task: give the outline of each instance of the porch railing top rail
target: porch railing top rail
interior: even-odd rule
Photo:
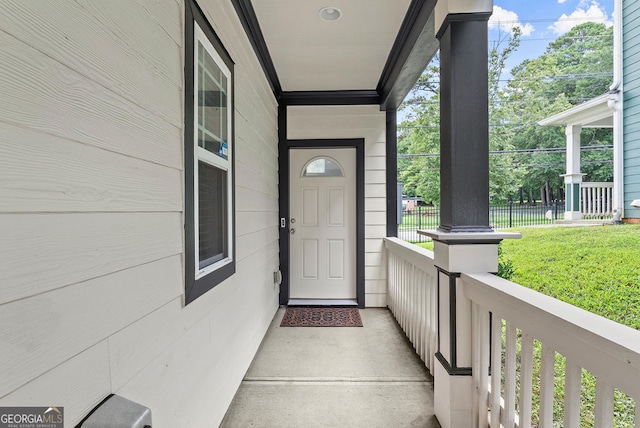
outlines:
[[[595,375],[604,377],[610,385],[634,397],[640,397],[640,331],[628,327],[587,311],[490,274],[462,274],[461,279],[465,295],[484,308],[517,327],[526,329],[529,335],[552,347],[558,352]]]
[[[586,188],[590,188],[588,187],[595,188],[613,188],[613,182],[581,182],[581,187]]]
[[[433,269],[433,264],[434,256],[434,252],[397,238],[392,237],[388,237],[384,239],[386,249],[396,254],[401,258],[410,263],[424,270],[429,269]]]

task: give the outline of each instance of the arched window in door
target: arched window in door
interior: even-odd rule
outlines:
[[[343,177],[344,175],[342,168],[338,162],[333,159],[326,157],[319,157],[313,159],[304,166],[302,177]]]

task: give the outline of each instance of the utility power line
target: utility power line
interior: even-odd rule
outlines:
[[[543,76],[528,78],[499,79],[496,81],[503,82],[526,82],[544,80],[570,80],[598,78],[604,78],[613,76],[613,72],[596,72],[592,73],[583,73],[561,74],[549,76]],[[439,80],[418,80],[415,84],[440,84]]]
[[[584,35],[586,36],[567,37],[563,37],[564,40],[573,40],[596,39],[613,39],[613,35]],[[519,41],[522,42],[541,41],[545,41],[549,40],[554,41],[558,40],[558,37],[547,37],[533,38],[528,37],[524,38],[520,38]],[[504,43],[504,40],[495,39],[489,40],[489,44]]]
[[[534,167],[532,168],[555,166],[563,166],[566,164],[561,162],[559,163],[549,163],[533,164],[519,165],[521,164],[513,165],[499,165],[491,167],[490,169],[515,169],[523,167]],[[581,165],[596,164],[609,164],[613,162],[612,160],[603,160],[599,161],[589,161],[581,162]]]
[[[418,100],[414,101],[406,101],[402,103],[407,106],[420,105],[438,105],[441,103],[438,101],[423,101]],[[521,100],[496,100],[497,103],[502,104],[516,104],[529,103],[529,101],[523,99]],[[567,101],[579,103],[588,101],[594,98],[565,98]],[[547,98],[546,101],[553,101],[549,98]]]
[[[490,166],[489,169],[515,169],[527,167],[530,168],[549,167],[560,166],[564,166],[565,163],[560,162],[558,163],[550,163],[528,164],[506,165],[502,165]],[[589,161],[581,162],[581,165],[596,164],[610,164],[614,161],[610,160],[605,160],[601,161]],[[423,168],[423,170],[428,171],[439,171],[439,168]],[[398,171],[403,171],[408,168],[400,169]]]
[[[512,123],[490,123],[489,126],[492,127],[514,127],[529,126],[536,125],[538,122],[516,122]],[[397,129],[440,129],[439,125],[419,126],[402,125],[398,125]]]
[[[489,154],[492,155],[515,154],[533,154],[556,153],[561,153],[566,152],[566,147],[555,147],[553,148],[527,149],[518,149],[508,150],[490,151]],[[579,149],[582,151],[600,151],[613,149],[613,145],[595,145],[593,146],[584,146]],[[440,157],[440,153],[421,153],[417,154],[397,154],[398,158],[427,157]]]
[[[528,19],[508,20],[492,20],[491,23],[506,24],[518,24],[536,22],[558,22],[581,21],[586,21],[584,22],[592,21],[595,17],[571,17],[567,16],[562,18],[544,18]],[[602,16],[603,20],[606,20],[606,16]]]

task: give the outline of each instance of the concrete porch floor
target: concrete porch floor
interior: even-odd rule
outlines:
[[[434,415],[433,406],[433,380],[388,309],[360,309],[364,328],[340,327],[336,328],[318,327],[279,327],[285,309],[279,309],[259,350],[221,425],[225,428],[264,427],[330,427],[431,428],[440,427]]]

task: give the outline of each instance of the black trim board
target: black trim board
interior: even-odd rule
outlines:
[[[474,21],[487,22],[490,18],[493,12],[475,12],[471,13],[457,13],[449,14],[445,17],[441,26],[438,30],[435,37],[439,40],[443,35],[449,25],[454,22],[469,22]]]
[[[443,291],[449,294],[449,321],[448,319],[450,343],[446,344],[449,348],[450,361],[447,361],[441,351],[442,347],[440,330],[441,326],[438,321],[438,350],[436,353],[436,357],[447,371],[449,375],[454,375],[467,376],[472,374],[471,368],[467,367],[459,367],[457,363],[458,358],[457,353],[457,289],[456,284],[461,275],[460,273],[453,273],[436,266],[438,272],[437,285],[437,318],[439,321],[441,311],[440,300],[441,280],[440,282],[441,273],[447,276],[449,282],[443,286]]]
[[[265,40],[262,33],[255,11],[250,0],[231,0],[234,7],[243,27],[254,50],[274,94],[277,100],[282,92],[282,88]]]
[[[289,298],[290,291],[289,284],[289,257],[290,257],[288,216],[289,210],[289,149],[287,143],[287,107],[281,104],[278,108],[278,164],[279,168],[278,172],[279,208],[279,218],[285,220],[285,227],[279,227],[279,245],[280,249],[279,258],[280,269],[282,276],[282,281],[280,287],[279,302],[282,306],[287,305]]]
[[[397,113],[395,109],[386,111],[386,204],[387,214],[386,212],[387,234],[388,237],[398,237],[398,208],[397,163]]]
[[[279,100],[281,104],[289,106],[313,106],[336,105],[376,105],[380,104],[380,96],[375,90],[343,90],[341,91],[300,91],[282,92]]]
[[[439,44],[435,36],[434,11],[436,0],[412,0],[389,55],[376,88],[381,97],[381,110],[397,109],[425,69],[431,59],[439,49]]]
[[[280,200],[280,217],[285,219],[287,227],[280,229],[280,243],[281,247],[280,260],[280,266],[283,276],[283,282],[281,287],[280,300],[280,305],[286,305],[289,300],[290,289],[289,274],[289,256],[290,252],[289,241],[289,227],[290,211],[288,194],[290,185],[289,174],[290,169],[289,162],[289,150],[304,148],[356,148],[356,154],[356,292],[356,297],[359,308],[365,308],[365,163],[365,141],[363,137],[354,139],[321,139],[299,140],[286,140],[280,145],[279,152],[282,158],[279,162],[280,168],[279,195],[287,194],[286,203]],[[286,247],[286,257],[283,251],[283,243]],[[286,164],[283,158],[284,152],[286,152]]]
[[[472,368],[468,367],[458,367],[452,366],[440,352],[436,352],[435,357],[442,365],[445,369],[449,375],[456,376],[472,376]]]

